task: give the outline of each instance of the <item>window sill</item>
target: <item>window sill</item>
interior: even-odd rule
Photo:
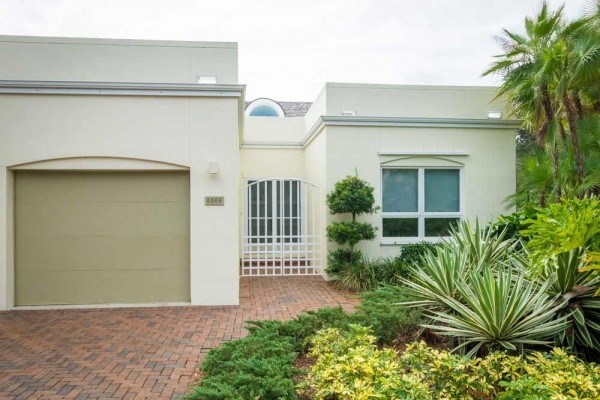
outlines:
[[[430,243],[441,243],[444,239],[440,237],[421,237],[419,238],[388,238],[380,240],[380,246],[397,246],[401,245],[421,243],[425,242]]]

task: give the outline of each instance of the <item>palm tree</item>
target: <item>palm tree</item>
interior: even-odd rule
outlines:
[[[523,120],[525,129],[535,133],[539,143],[543,146],[547,143],[548,133],[551,133],[552,161],[555,181],[559,181],[559,153],[556,132],[551,129],[557,126],[558,105],[552,93],[553,79],[552,71],[548,71],[545,62],[547,51],[559,37],[563,24],[563,7],[552,13],[545,1],[538,15],[533,19],[529,17],[525,18],[525,36],[504,30],[504,35],[499,38],[504,53],[495,57],[497,61],[482,75],[498,74],[504,79],[497,96],[507,102],[512,114]],[[561,199],[560,185],[556,185],[556,198]]]
[[[568,192],[570,196],[576,193],[580,197],[590,193],[599,192],[597,174],[594,169],[589,169],[585,157],[595,157],[595,153],[589,153],[590,141],[581,136],[592,134],[589,123],[582,132],[580,126],[585,119],[600,114],[600,0],[590,1],[587,16],[567,24],[563,17],[563,6],[552,12],[545,1],[536,17],[525,19],[525,35],[519,35],[505,30],[500,40],[504,53],[496,57],[496,61],[483,75],[495,73],[501,75],[503,79],[498,95],[507,101],[510,111],[524,121],[524,127],[535,134],[541,147],[549,147],[554,183],[550,185],[554,191],[554,196],[539,196],[542,203],[550,197],[557,201]],[[530,168],[534,159],[540,159],[537,153],[533,158],[526,160]],[[570,168],[565,168],[564,160],[574,167],[575,176]],[[566,146],[567,135],[570,139],[570,144]]]

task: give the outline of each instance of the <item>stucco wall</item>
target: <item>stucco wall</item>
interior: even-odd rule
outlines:
[[[0,120],[2,124],[0,154],[0,282],[3,286],[0,292],[0,310],[12,307],[12,222],[11,167],[24,163],[67,157],[94,157],[83,163],[88,170],[95,159],[103,159],[97,165],[98,169],[124,169],[133,168],[128,163],[118,159],[111,164],[111,157],[120,157],[170,163],[190,168],[191,304],[238,304],[238,255],[230,250],[238,244],[239,152],[238,120],[239,104],[237,98],[201,97],[42,95],[0,95]],[[221,207],[208,207],[204,205],[204,196],[219,195],[225,197],[225,205]],[[208,173],[208,161],[219,161],[219,172],[216,176]],[[65,163],[69,169],[74,163]]]
[[[506,211],[503,200],[515,191],[515,129],[452,128],[366,127],[327,127],[326,145],[327,151],[327,177],[326,188],[329,192],[336,182],[357,170],[361,178],[365,179],[374,186],[376,203],[381,207],[381,168],[383,163],[389,166],[455,166],[463,168],[463,179],[462,196],[464,216],[472,221],[476,218],[486,221]],[[392,256],[398,254],[399,245],[382,244],[381,227],[382,223],[381,212],[368,216],[363,216],[362,220],[374,224],[378,229],[377,237],[374,241],[361,243],[359,247],[371,256]],[[459,151],[467,155],[379,155],[380,151],[403,153],[427,153]],[[328,216],[329,222],[343,218],[338,216]]]
[[[264,117],[246,116],[244,123],[244,142],[257,142],[299,144],[305,135],[305,122],[303,117]]]
[[[237,43],[217,42],[192,42],[102,39],[62,38],[19,36],[0,36],[0,79],[8,80],[126,82],[179,83],[197,83],[197,75],[216,75],[218,83],[233,84],[238,82]]]
[[[367,116],[429,118],[460,118],[487,119],[487,111],[504,111],[504,106],[501,102],[493,100],[497,93],[494,87],[429,86],[405,85],[385,85],[338,83],[326,83],[326,115],[341,115],[341,111],[355,111],[357,116]],[[503,118],[508,116],[505,111]]]

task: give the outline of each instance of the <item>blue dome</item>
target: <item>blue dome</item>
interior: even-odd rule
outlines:
[[[252,110],[249,115],[252,116],[274,117],[275,117],[279,116],[278,112],[272,107],[271,107],[267,105],[259,105]]]

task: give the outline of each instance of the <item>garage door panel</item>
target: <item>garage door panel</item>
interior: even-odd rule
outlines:
[[[172,269],[142,270],[132,269],[128,270],[64,271],[59,270],[49,271],[22,271],[21,276],[21,282],[27,282],[26,286],[22,288],[17,282],[17,292],[20,305],[58,305],[81,304],[84,298],[86,304],[133,303],[173,302],[189,302],[189,296],[180,288],[189,283],[189,276],[185,276]]]
[[[19,203],[19,210],[20,234],[29,235],[33,234],[63,236],[78,235],[155,235],[188,234],[187,227],[180,222],[189,215],[189,203],[181,201],[133,202],[98,202],[76,203],[54,201],[45,203],[39,202]]]
[[[37,171],[30,173],[22,171],[20,175],[27,174],[28,185],[18,189],[22,201],[38,203],[57,202],[61,203],[70,202],[75,203],[84,202],[136,202],[159,201],[180,201],[182,196],[189,192],[189,187],[181,184],[189,181],[189,173],[159,173],[137,172],[113,172],[109,173],[79,172],[74,171],[70,172],[58,173],[54,171]],[[72,191],[73,185],[77,185],[80,190]],[[44,186],[44,192],[38,191],[40,186]],[[131,179],[132,175],[136,175],[135,182]]]
[[[58,304],[77,304],[173,301],[189,301],[189,177],[188,173],[154,172],[111,173],[107,172],[17,172],[15,184],[16,270],[16,305]]]

